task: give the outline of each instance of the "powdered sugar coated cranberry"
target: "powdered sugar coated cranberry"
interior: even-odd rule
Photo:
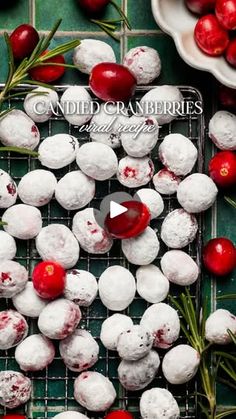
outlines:
[[[104,223],[103,216],[101,212],[93,208],[87,208],[83,210],[76,213],[73,219],[72,231],[79,242],[80,246],[89,253],[96,254],[103,254],[108,252],[111,248],[113,244],[113,241],[107,233],[104,228]]]
[[[19,183],[18,187],[18,191],[20,199],[26,204],[35,206],[40,207],[45,205],[50,202],[52,198],[56,188],[57,182],[56,178],[52,172],[44,170],[38,169],[29,172],[22,177]]]
[[[79,46],[75,48],[73,58],[74,64],[82,73],[89,74],[94,66],[102,62],[116,62],[116,58],[113,50],[110,45],[100,40],[90,39],[85,39],[81,41]]]
[[[123,64],[134,74],[136,78],[139,85],[146,85],[150,83],[156,79],[160,75],[161,69],[161,63],[160,58],[158,53],[155,49],[145,46],[141,46],[134,48],[130,49],[125,55]]]
[[[152,161],[149,157],[136,158],[134,157],[126,156],[120,160],[118,168],[117,177],[120,183],[125,186],[131,188],[135,188],[146,185],[153,177],[154,169],[154,165]]]
[[[178,176],[184,176],[191,172],[196,162],[198,154],[197,148],[193,144],[189,139],[181,134],[168,134],[164,139],[159,148],[159,155],[160,159],[165,166],[173,173]]]
[[[177,311],[168,305],[164,303],[158,303],[149,307],[144,313],[140,324],[147,327],[152,331],[154,338],[154,342],[153,346],[159,348],[167,349],[171,347],[176,340],[178,339],[180,331],[180,322],[179,317]]]
[[[122,250],[128,261],[133,264],[138,265],[147,265],[153,262],[156,258],[159,252],[160,244],[156,233],[151,227],[147,227],[143,233],[136,237],[130,239],[126,239],[122,240]]]
[[[15,261],[5,260],[0,263],[0,298],[10,298],[18,293],[23,290],[26,285],[28,278],[28,273],[24,266]]]
[[[72,371],[81,372],[90,368],[97,362],[98,358],[99,351],[99,347],[97,343],[90,333],[85,330],[80,329],[76,329],[74,333],[70,336],[60,342],[59,348],[61,356],[65,363],[68,368]]]
[[[7,208],[15,204],[17,197],[17,188],[16,184],[8,173],[1,169],[0,170],[0,208]]]
[[[152,189],[148,188],[142,188],[137,191],[137,193],[133,196],[134,200],[141,200],[148,208],[151,214],[151,219],[154,219],[161,215],[164,209],[164,203],[162,198],[159,193]]]
[[[116,392],[114,387],[110,380],[103,375],[97,372],[88,371],[80,374],[74,383],[74,394],[75,400],[88,410],[97,412],[104,411],[110,408],[114,401],[116,397]]]
[[[42,370],[48,366],[53,360],[55,355],[55,350],[54,346],[50,340],[44,336],[40,334],[35,334],[28,337],[22,342],[17,346],[15,353],[15,358],[20,367],[24,371],[38,371]]]
[[[195,239],[198,229],[198,224],[196,219],[194,215],[190,214],[183,209],[176,209],[168,214],[164,220],[162,225],[161,232],[161,237],[164,242],[167,246],[171,248],[178,249],[183,248],[189,244]]]
[[[39,297],[36,293],[34,289],[33,284],[30,280],[26,284],[25,288],[14,296],[12,297],[12,301],[14,305],[18,312],[25,316],[35,318],[39,317],[39,316],[41,312],[48,303],[48,301]]]
[[[0,405],[1,405],[9,409],[13,409],[25,403],[30,399],[31,393],[31,383],[30,379],[19,372],[9,370],[7,371],[0,371]]]
[[[43,228],[39,234],[36,239],[36,247],[38,252],[43,260],[49,260],[57,262],[67,269],[74,267],[78,260],[80,251],[79,245],[75,237],[71,231],[67,226],[60,224],[52,224]]]
[[[1,118],[0,123],[0,134],[1,142],[6,146],[13,146],[26,148],[34,150],[37,146],[39,142],[40,138],[40,134],[38,129],[33,122],[22,110],[14,109],[5,116]]]
[[[45,87],[39,86],[26,96],[24,102],[24,109],[27,114],[34,122],[41,123],[49,120],[52,115],[52,106],[56,107],[58,100],[58,95],[56,91]],[[33,131],[35,129],[32,127]]]
[[[165,168],[157,172],[153,177],[153,183],[155,188],[158,193],[165,195],[171,195],[175,193],[176,193],[178,186],[181,181],[181,178],[177,176],[172,172]]]
[[[6,310],[0,312],[0,349],[5,350],[9,349],[17,345],[27,336],[28,332],[28,325],[24,317],[19,313],[13,310]]]
[[[32,239],[36,237],[40,231],[42,227],[42,217],[40,211],[36,208],[32,206],[23,204],[17,204],[7,209],[2,216],[2,220],[7,224],[4,226],[4,230],[14,237],[19,239],[24,240]]]
[[[129,118],[127,117],[123,117],[123,125],[130,129],[134,126],[137,130],[142,128],[141,132],[128,132],[130,131],[121,132],[121,142],[124,149],[129,156],[136,157],[144,157],[148,155],[153,149],[157,145],[159,130],[159,126],[155,118],[151,116],[147,117],[134,115]],[[152,126],[152,130],[144,130],[145,126]]]
[[[157,352],[152,349],[146,356],[136,361],[132,361],[122,360],[118,368],[118,375],[120,382],[125,389],[129,391],[138,391],[143,389],[149,385],[154,379],[159,369],[160,365],[160,360],[159,356]]]
[[[74,303],[65,299],[61,298],[49,303],[43,310],[40,315],[38,321],[38,326],[41,332],[46,336],[52,339],[58,339],[60,340],[65,338],[74,332],[81,319],[81,313],[79,307]]]
[[[55,197],[56,199],[62,207],[68,210],[77,210],[86,206],[94,198],[95,192],[95,181],[91,178],[84,174],[82,171],[77,170],[68,173],[63,177],[60,180],[57,185],[55,193]]]
[[[66,279],[66,283],[64,293],[65,298],[70,300],[74,302],[80,306],[89,307],[95,299],[97,295],[98,290],[98,286],[97,281],[94,275],[88,271],[82,270],[73,269],[73,270],[67,272]]]
[[[78,140],[74,137],[68,134],[58,134],[46,138],[41,142],[38,150],[39,154],[39,159],[42,165],[51,169],[59,169],[69,165],[76,159],[76,156],[79,146]]]
[[[82,145],[78,151],[76,158],[77,163],[81,170],[88,176],[96,180],[103,181],[108,179],[112,177],[116,173],[118,165],[117,157],[115,153],[112,148],[105,144],[94,142],[90,142]]]
[[[16,254],[16,243],[14,239],[14,238],[4,231],[1,230],[0,233],[0,263],[6,260],[10,260],[14,258]]]
[[[226,111],[217,111],[211,119],[209,125],[209,136],[213,142],[219,149],[224,150],[236,150],[236,115]]]

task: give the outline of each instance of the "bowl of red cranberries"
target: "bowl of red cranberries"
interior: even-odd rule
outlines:
[[[183,60],[191,66],[200,70],[204,70],[211,73],[223,84],[232,88],[236,88],[236,0],[152,0],[152,8],[154,17],[159,27],[173,37],[178,51]]]

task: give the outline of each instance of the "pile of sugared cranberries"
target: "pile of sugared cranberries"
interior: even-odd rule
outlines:
[[[194,34],[195,41],[201,50],[208,55],[215,57],[224,55],[228,63],[236,69],[236,32],[235,34],[236,26],[236,0],[185,0],[186,5],[193,13],[201,15],[195,27]]]

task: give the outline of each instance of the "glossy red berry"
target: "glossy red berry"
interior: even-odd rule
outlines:
[[[56,65],[55,66],[51,65],[47,65],[43,66],[37,66],[31,69],[30,71],[30,75],[33,80],[46,83],[51,83],[57,80],[61,77],[62,77],[65,72],[65,67],[61,65],[60,66]],[[50,62],[48,63],[65,64],[65,60],[63,56],[64,55],[57,55],[56,57],[46,60],[45,63]],[[41,55],[45,55],[47,51],[46,51]]]
[[[236,68],[236,38],[232,40],[231,40],[227,48],[226,53],[226,59],[230,65]]]
[[[104,419],[134,419],[134,416],[130,413],[126,411],[121,410],[117,410],[107,414]]]
[[[110,212],[107,216],[105,220],[105,225],[107,230],[112,237],[120,239],[125,239],[135,237],[142,233],[148,225],[151,217],[150,212],[146,205],[138,201],[128,201],[121,204],[124,207],[128,209],[128,211],[113,218],[110,217]]]
[[[223,107],[230,110],[234,112],[235,111],[236,113],[236,89],[233,89],[226,86],[221,85],[219,91],[219,99],[220,103],[222,106]]]
[[[103,11],[103,10],[105,7],[110,1],[111,0],[78,0],[78,2],[81,7],[87,14],[91,15],[98,14]]]
[[[208,15],[201,17],[198,21],[195,27],[194,34],[195,40],[199,48],[205,53],[211,56],[219,56],[223,54],[227,47],[229,43],[229,36],[227,31],[221,26],[214,14],[208,14]]]
[[[89,84],[92,91],[97,97],[105,101],[127,101],[134,95],[137,83],[137,81],[133,74],[125,67],[121,65],[114,63],[101,63],[93,67],[90,78]]]
[[[190,11],[191,11],[194,13],[201,15],[206,14],[214,10],[216,0],[185,0],[185,2]]]
[[[229,274],[233,271],[236,266],[236,250],[234,245],[229,239],[225,238],[216,238],[209,241],[206,245],[203,250],[203,261],[205,266],[208,271],[217,276],[225,276]]]
[[[51,261],[44,261],[35,266],[32,275],[32,279],[35,291],[42,298],[49,299],[53,299],[59,296],[63,293],[65,286],[65,281],[66,273],[63,267],[59,264],[55,262]]]
[[[1,419],[27,419],[26,416],[18,414],[10,414],[8,415],[0,416]]]
[[[222,26],[226,29],[229,30],[235,30],[236,28],[236,0],[217,0],[216,2],[216,6],[215,11],[217,18]]]
[[[211,177],[218,186],[222,188],[227,188],[231,187],[236,186],[236,153],[229,151],[221,151],[216,154],[210,161],[209,166],[209,173]]]
[[[28,24],[22,24],[15,29],[10,36],[10,41],[13,53],[14,58],[17,60],[21,60],[27,57],[32,53],[39,41],[39,35],[35,28],[32,26]]]

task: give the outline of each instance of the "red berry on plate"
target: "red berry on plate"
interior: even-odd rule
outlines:
[[[65,281],[66,273],[63,267],[59,264],[55,262],[51,261],[44,261],[35,266],[32,275],[32,279],[35,291],[42,298],[49,299],[53,299],[59,296],[63,293],[65,286]]]
[[[60,65],[60,66],[57,65],[53,66],[53,64],[52,65],[38,66],[35,67],[30,70],[30,75],[33,80],[46,83],[50,83],[55,81],[59,79],[65,72],[65,67]],[[63,56],[64,55],[58,55],[53,58],[48,59],[43,63],[47,63],[65,64],[65,60]],[[46,51],[41,55],[45,55],[47,51]]]
[[[236,89],[232,89],[226,86],[221,85],[219,91],[219,100],[220,102],[223,107],[232,111],[236,111]]]
[[[236,38],[232,40],[231,40],[226,51],[226,58],[229,64],[236,68]]]
[[[137,81],[133,74],[128,70],[125,66],[114,63],[109,63],[105,62],[96,65],[92,70],[89,81],[90,87],[93,93],[99,98],[105,101],[127,101],[134,95],[136,87]]]
[[[107,414],[104,419],[134,419],[134,416],[130,413],[126,411],[121,410],[117,410]]]
[[[39,35],[35,28],[32,26],[28,24],[22,24],[15,29],[10,36],[10,41],[13,53],[14,58],[17,60],[21,60],[27,57],[32,53],[39,41]]]
[[[218,20],[223,27],[228,30],[232,30],[236,29],[236,0],[216,0],[216,5],[215,12]]]
[[[208,13],[214,10],[215,6],[216,0],[185,0],[185,2],[190,11],[191,11],[194,13],[201,15]]]
[[[107,230],[112,237],[120,239],[125,239],[138,236],[145,230],[149,223],[151,218],[150,212],[146,205],[138,201],[128,201],[121,204],[121,205],[129,210],[120,215],[113,218],[110,217],[110,212],[107,216],[105,220],[105,225]]]
[[[233,271],[236,266],[236,250],[234,245],[229,239],[225,238],[216,238],[209,241],[206,245],[203,250],[203,261],[205,266],[208,271],[217,276],[224,276],[229,274]]]
[[[195,40],[198,46],[202,51],[211,56],[219,56],[223,54],[227,47],[229,42],[229,36],[227,31],[221,26],[216,17],[212,14],[208,14],[208,15],[201,17],[198,21],[195,27],[194,34]]]
[[[0,417],[2,419],[27,419],[26,416],[18,414],[8,414],[10,415],[5,415]]]
[[[211,177],[218,186],[222,188],[228,188],[236,185],[236,153],[229,151],[221,151],[216,154],[211,160],[209,164],[209,173]]]
[[[87,14],[91,15],[100,13],[110,1],[111,0],[78,0],[78,2],[81,7]]]

